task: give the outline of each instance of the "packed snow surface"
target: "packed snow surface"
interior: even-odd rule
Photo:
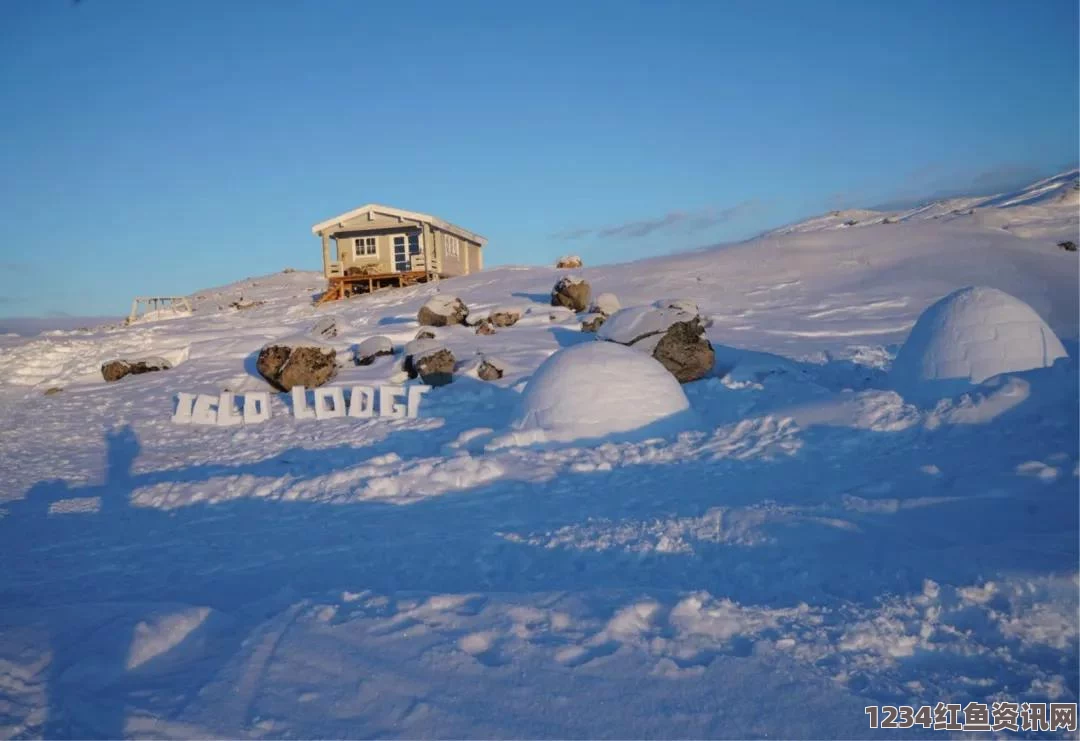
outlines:
[[[313,305],[326,283],[321,273],[289,272],[246,279],[194,295],[192,317],[0,340],[0,737],[809,738],[870,737],[865,705],[1078,701],[1079,377],[1074,359],[988,378],[932,405],[914,405],[895,391],[889,369],[920,315],[943,296],[970,285],[993,287],[1031,306],[1075,358],[1078,329],[1077,255],[1057,248],[1059,240],[1080,241],[1072,172],[1017,193],[940,203],[902,213],[817,218],[753,240],[581,271],[596,294],[613,293],[629,308],[680,297],[699,309],[717,360],[712,376],[680,387],[696,425],[535,445],[502,445],[547,360],[568,349],[603,347],[572,312],[548,305],[559,269],[505,266],[446,281]],[[385,386],[402,377],[399,357],[357,367],[348,359],[358,343],[376,335],[402,347],[416,336],[419,306],[441,292],[458,296],[478,315],[512,303],[526,310],[516,324],[484,336],[460,324],[434,330],[459,363],[453,382],[425,394],[417,419],[294,419],[289,394],[271,393],[270,420],[228,428],[173,425],[176,394],[269,391],[254,367],[260,347],[334,319],[337,333],[320,337],[344,365],[331,385]],[[147,355],[187,359],[171,369],[104,383],[101,362]],[[580,420],[611,394],[590,375],[558,389],[579,406],[558,412]],[[504,376],[487,383],[476,372],[484,357],[497,357]],[[613,383],[627,382],[623,360],[593,370]],[[650,397],[607,407],[616,418],[657,402]]]
[[[952,394],[999,374],[1048,367],[1067,354],[1059,339],[1033,309],[1022,301],[997,289],[985,287],[968,287],[950,294],[928,308],[919,318],[898,354],[892,370],[893,379],[899,389],[915,397],[934,398]]]
[[[526,433],[540,433],[533,438],[538,441],[569,441],[587,438],[597,438],[649,428],[653,435],[673,418],[689,409],[689,402],[678,381],[656,360],[639,352],[612,343],[587,343],[560,350],[543,362],[530,379],[524,391],[514,429]]]

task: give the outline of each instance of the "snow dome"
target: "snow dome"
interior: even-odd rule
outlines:
[[[646,428],[649,434],[670,434],[685,426],[691,417],[688,400],[679,383],[660,363],[648,355],[614,343],[597,342],[579,344],[556,352],[541,364],[525,388],[511,434],[502,439],[502,444],[525,444],[537,442],[560,442],[628,433]]]
[[[999,290],[986,287],[968,287],[948,295],[924,310],[898,354],[891,371],[894,384],[901,393],[910,398],[930,400],[956,394],[995,375],[1052,366],[1056,359],[1067,356],[1065,349],[1054,333],[1036,312],[1024,302]]]

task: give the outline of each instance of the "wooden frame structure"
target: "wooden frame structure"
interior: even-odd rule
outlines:
[[[160,311],[168,310],[181,315],[193,313],[193,309],[187,297],[179,296],[140,296],[134,298],[130,312],[126,323],[131,324],[147,314],[154,314]],[[145,307],[141,315],[139,311],[140,305]]]
[[[327,289],[320,297],[316,303],[320,304],[345,298],[354,295],[369,293],[382,288],[395,287],[404,287],[426,282],[432,278],[439,279],[424,270],[415,270],[406,272],[358,274],[348,275],[333,275],[327,279]]]

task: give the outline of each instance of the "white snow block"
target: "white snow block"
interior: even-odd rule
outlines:
[[[1008,373],[1048,367],[1067,354],[1059,339],[1037,313],[1024,302],[997,289],[985,287],[968,287],[952,293],[930,306],[920,316],[894,361],[890,374],[894,386],[906,399],[927,402],[961,393],[993,376]]]
[[[192,411],[196,398],[194,394],[183,392],[177,394],[177,406],[171,421],[176,424],[180,424],[187,425],[192,423]]]
[[[219,397],[203,394],[197,396],[193,406],[191,416],[191,423],[198,425],[216,425]]]
[[[348,410],[348,416],[354,418],[368,419],[374,416],[374,409],[375,393],[373,388],[369,386],[359,385],[351,387]]]
[[[291,397],[293,404],[293,415],[295,419],[302,420],[316,419],[316,413],[308,404],[305,386],[294,386],[291,390]]]
[[[243,423],[243,418],[236,408],[235,395],[231,392],[222,392],[219,396],[218,403],[217,426],[235,426]]]
[[[316,418],[320,420],[346,416],[346,407],[343,387],[323,387],[315,389],[314,393],[315,411]]]
[[[405,389],[403,386],[391,385],[385,385],[379,387],[379,416],[382,418],[405,418],[407,415],[407,405],[403,405],[395,403],[395,398],[405,393]]]
[[[267,392],[244,393],[243,418],[244,424],[253,424],[265,421],[270,418],[270,394]]]
[[[431,386],[420,384],[409,385],[407,392],[407,418],[417,418],[421,399],[423,394],[431,391]]]

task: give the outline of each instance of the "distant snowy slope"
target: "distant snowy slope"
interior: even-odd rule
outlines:
[[[1032,237],[1075,232],[1080,221],[1080,170],[1072,170],[1037,182],[1018,191],[988,196],[962,197],[934,201],[913,208],[896,211],[879,211],[863,209],[837,211],[766,232],[766,236],[844,229],[863,226],[933,220],[975,219],[981,226],[1013,230],[1022,235]]]

